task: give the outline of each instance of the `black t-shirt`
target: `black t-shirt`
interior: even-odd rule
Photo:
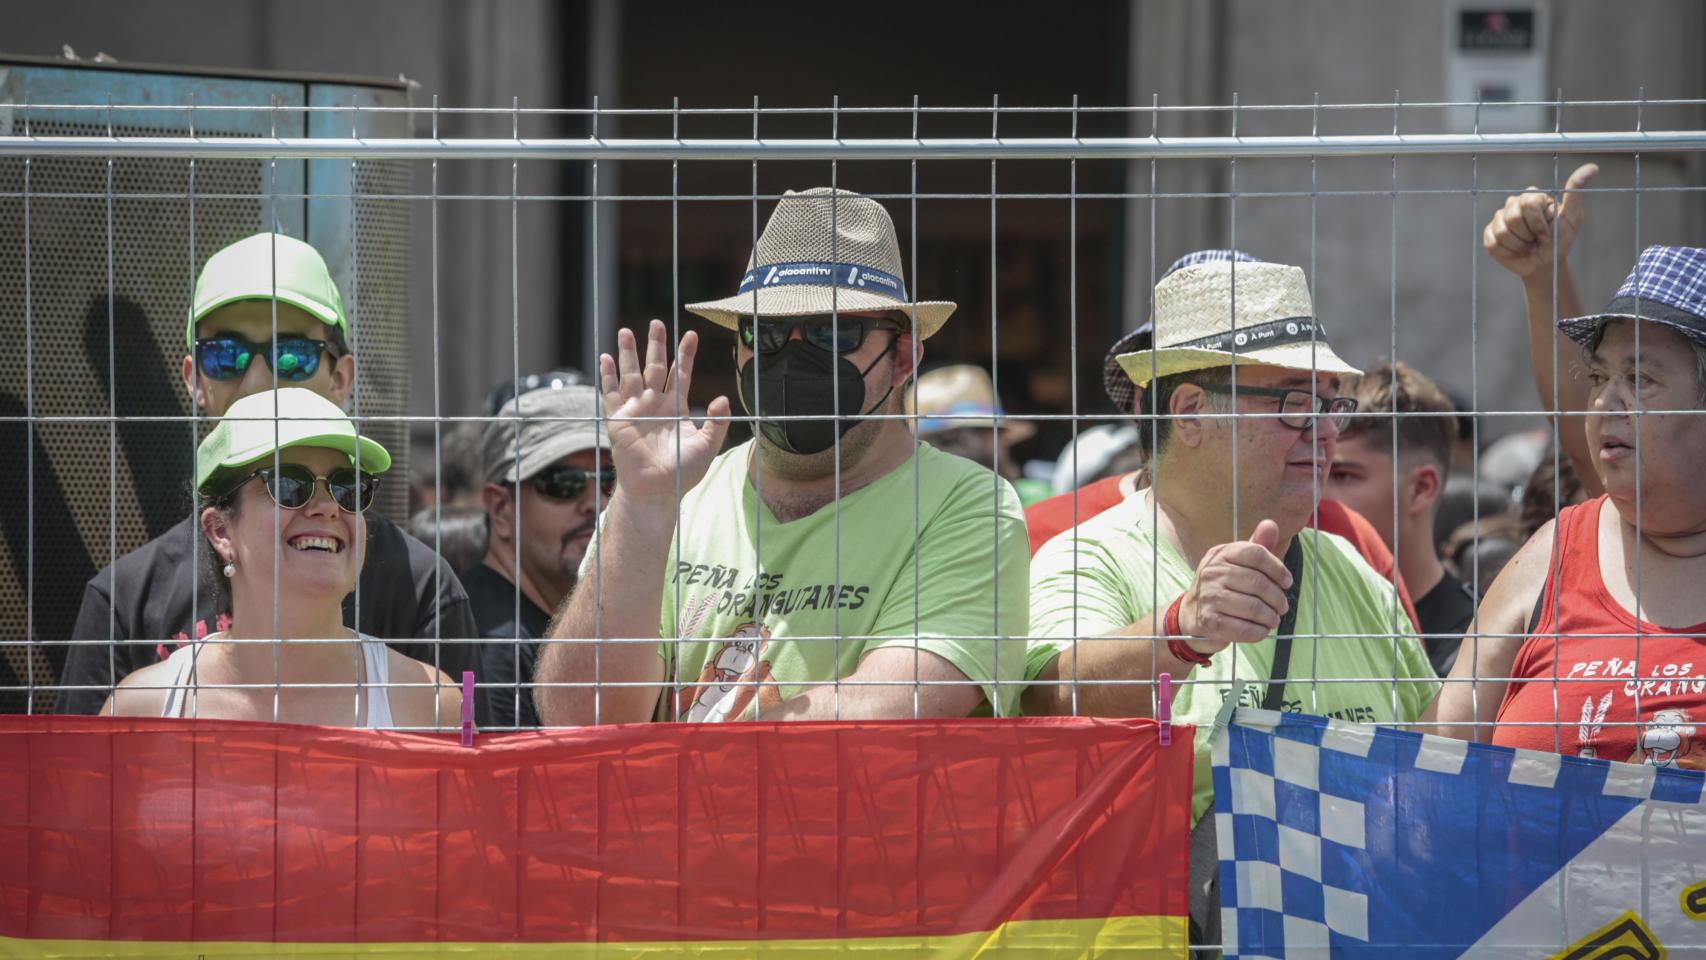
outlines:
[[[60,713],[94,714],[101,708],[114,685],[134,670],[158,662],[189,639],[223,630],[229,622],[229,611],[221,609],[202,578],[210,549],[192,516],[99,572],[86,586],[61,679],[64,689],[57,704]],[[404,655],[441,668],[456,681],[464,670],[476,669],[477,645],[468,641],[478,635],[465,591],[452,570],[432,549],[375,512],[366,516],[369,536],[357,590],[343,600],[345,625],[381,640]],[[356,598],[360,597],[360,624],[356,624]]]
[[[1444,634],[1447,636],[1425,637],[1424,643],[1430,662],[1440,676],[1447,676],[1454,662],[1464,633],[1469,627],[1476,610],[1476,600],[1472,591],[1467,585],[1447,571],[1436,585],[1424,596],[1415,600],[1414,604],[1422,634]]]
[[[547,632],[551,615],[537,606],[508,579],[492,567],[480,563],[462,573],[462,581],[481,636],[490,639],[510,639],[516,643],[492,643],[481,646],[480,657],[481,667],[477,677],[480,688],[480,704],[491,725],[498,727],[540,727],[531,689],[525,686],[533,681],[539,646],[535,641]]]

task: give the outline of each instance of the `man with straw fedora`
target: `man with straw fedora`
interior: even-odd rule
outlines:
[[[1146,471],[1139,467],[1079,486],[1075,478],[1066,492],[1027,506],[1026,517],[1033,556],[1052,538],[1119,503],[1149,483]],[[1403,580],[1395,576],[1396,560],[1376,529],[1364,516],[1334,499],[1320,499],[1308,525],[1346,538],[1385,581],[1394,582],[1411,623],[1419,622]],[[1119,362],[1121,356],[1154,347],[1154,318],[1145,318],[1144,322],[1114,342],[1104,356],[1102,375],[1104,391],[1116,409],[1133,417],[1132,425],[1124,429],[1136,435],[1138,455],[1148,443],[1145,434],[1152,429],[1150,404]],[[1161,275],[1163,280],[1185,267],[1208,262],[1258,263],[1258,259],[1240,250],[1204,249],[1180,256]],[[1093,450],[1076,453],[1068,449],[1060,460],[1069,476],[1091,476],[1098,472]],[[1080,433],[1081,440],[1091,432]]]
[[[718,456],[731,411],[727,398],[714,398],[700,427],[686,416],[698,336],[685,333],[671,367],[663,322],[651,322],[643,359],[633,331],[619,330],[617,357],[601,356],[600,374],[618,483],[573,594],[550,628],[552,643],[540,658],[535,698],[546,725],[676,720],[960,717],[981,709],[1010,713],[1018,699],[1028,613],[1026,537],[1020,505],[1010,486],[981,466],[917,443],[900,406],[927,339],[941,328],[956,304],[913,299],[906,286],[894,224],[880,203],[846,190],[821,188],[785,194],[772,212],[735,295],[686,307],[734,333],[740,402],[754,419],[755,439]]]
[[[1173,719],[1197,726],[1193,819],[1212,825],[1209,745],[1223,704],[1306,712],[1365,722],[1415,722],[1432,703],[1439,684],[1394,590],[1340,537],[1306,527],[1328,471],[1340,423],[1356,404],[1337,395],[1339,375],[1358,372],[1334,354],[1314,313],[1303,270],[1281,264],[1210,262],[1182,268],[1159,283],[1154,292],[1154,347],[1121,355],[1118,362],[1137,387],[1151,391],[1158,416],[1145,436],[1152,485],[1048,542],[1033,559],[1031,686],[1023,701],[1027,714],[1151,716],[1154,688],[1130,685],[1168,673],[1182,684],[1174,700]],[[1193,839],[1193,918],[1211,937],[1217,906],[1208,890],[1215,851],[1211,836]]]

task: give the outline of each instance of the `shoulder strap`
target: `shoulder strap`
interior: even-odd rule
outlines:
[[[168,656],[167,662],[173,662],[172,675],[169,681],[170,685],[161,715],[164,718],[183,717],[188,699],[190,679],[194,666],[194,658],[198,650],[198,644],[192,642],[178,649]]]
[[[1277,632],[1273,663],[1268,684],[1260,707],[1266,710],[1280,710],[1289,673],[1289,661],[1292,649],[1302,583],[1303,566],[1302,561],[1301,535],[1294,536],[1284,559],[1285,566],[1292,577],[1293,583],[1286,593],[1288,608],[1282,618]]]

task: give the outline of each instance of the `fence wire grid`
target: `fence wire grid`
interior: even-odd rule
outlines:
[[[912,602],[912,631],[878,638],[840,629],[845,604],[831,601],[831,630],[776,638],[834,647],[834,674],[809,679],[767,679],[752,669],[755,656],[735,676],[716,679],[726,690],[745,689],[754,716],[791,715],[782,705],[814,687],[828,690],[824,706],[830,717],[871,715],[864,704],[903,705],[900,715],[923,716],[939,708],[932,691],[977,688],[982,708],[1000,715],[1020,710],[1019,692],[1055,685],[1067,690],[1068,712],[1077,712],[1095,687],[1116,691],[1122,711],[1155,715],[1159,674],[1166,670],[1155,620],[1176,594],[1161,577],[1163,546],[1152,536],[1143,615],[1123,630],[1131,639],[1148,639],[1149,663],[1129,677],[1083,676],[1069,665],[1053,679],[1027,677],[1021,667],[1039,639],[1030,623],[1003,613],[1003,592],[1016,584],[1038,584],[1011,569],[1029,566],[1030,556],[1004,547],[1015,500],[1009,480],[1021,480],[1002,433],[1020,419],[1063,439],[1067,453],[1060,460],[1068,481],[1053,491],[1071,497],[1073,516],[1087,516],[1078,499],[1093,475],[1079,463],[1080,441],[1093,425],[1121,425],[1134,417],[1097,404],[1095,358],[1117,337],[1155,313],[1154,290],[1168,261],[1190,251],[1161,228],[1163,205],[1195,205],[1220,225],[1208,231],[1216,241],[1205,246],[1239,249],[1253,233],[1239,219],[1243,210],[1265,201],[1292,201],[1307,210],[1290,223],[1293,245],[1285,250],[1272,249],[1272,215],[1263,213],[1253,234],[1267,243],[1262,258],[1303,268],[1320,313],[1340,343],[1346,330],[1358,325],[1359,342],[1368,343],[1377,320],[1336,315],[1337,290],[1316,290],[1317,254],[1324,236],[1345,227],[1326,207],[1336,201],[1389,198],[1387,236],[1378,239],[1358,225],[1365,242],[1390,245],[1388,277],[1363,276],[1368,287],[1386,287],[1388,311],[1383,351],[1351,360],[1405,359],[1399,350],[1402,252],[1409,243],[1450,247],[1466,269],[1468,369],[1421,371],[1466,386],[1469,461],[1455,470],[1473,486],[1481,479],[1484,431],[1509,435],[1512,425],[1546,423],[1551,515],[1570,502],[1561,474],[1569,459],[1565,433],[1575,425],[1533,410],[1482,405],[1479,385],[1487,371],[1504,378],[1529,376],[1528,357],[1485,355],[1480,345],[1487,325],[1514,321],[1478,315],[1480,285],[1513,283],[1480,248],[1481,228],[1507,198],[1535,184],[1558,203],[1573,195],[1593,199],[1591,220],[1583,236],[1594,234],[1592,225],[1615,217],[1633,218],[1636,243],[1618,259],[1618,270],[1650,242],[1687,242],[1687,237],[1651,236],[1642,227],[1643,195],[1658,193],[1660,206],[1696,205],[1699,187],[1690,183],[1643,183],[1642,164],[1684,162],[1706,145],[1706,132],[1696,129],[1650,129],[1649,118],[1696,116],[1706,100],[1609,100],[1543,103],[1558,119],[1553,131],[1527,133],[1480,133],[1481,112],[1535,104],[1359,103],[1219,106],[1004,106],[949,108],[913,104],[896,107],[763,108],[758,103],[716,109],[407,108],[400,112],[422,135],[399,138],[361,136],[362,114],[384,113],[388,108],[112,104],[20,104],[9,136],[0,136],[7,232],[20,296],[10,299],[8,329],[16,357],[6,388],[20,392],[0,419],[21,445],[23,524],[9,523],[6,532],[15,583],[7,598],[13,639],[6,655],[17,677],[1,690],[28,712],[50,711],[63,695],[79,690],[104,693],[42,672],[42,663],[63,663],[68,648],[89,641],[43,632],[38,606],[72,584],[43,584],[39,561],[60,548],[38,538],[38,518],[67,512],[58,483],[38,485],[44,456],[88,466],[93,462],[54,449],[69,440],[106,452],[103,475],[81,477],[105,513],[83,507],[74,525],[105,540],[91,540],[109,561],[142,546],[144,528],[128,516],[130,496],[122,488],[146,468],[130,450],[128,471],[121,468],[121,431],[173,427],[191,438],[191,450],[158,451],[164,463],[193,459],[194,448],[218,420],[189,410],[186,395],[174,395],[178,410],[120,413],[118,391],[109,389],[104,409],[56,410],[44,401],[44,369],[57,342],[42,328],[40,236],[59,228],[53,219],[84,208],[105,221],[96,228],[105,248],[83,249],[82,273],[104,275],[107,370],[102,374],[110,385],[121,380],[119,368],[155,354],[166,359],[158,375],[170,379],[178,374],[170,341],[150,354],[130,351],[117,338],[124,306],[116,277],[142,236],[115,233],[115,208],[145,203],[175,229],[180,220],[187,244],[178,246],[181,268],[159,282],[176,288],[175,299],[187,305],[198,274],[214,248],[198,234],[197,217],[221,205],[238,204],[257,215],[252,228],[290,233],[291,217],[280,212],[280,205],[313,201],[417,210],[413,229],[427,234],[430,259],[412,269],[427,269],[429,301],[404,311],[400,336],[387,341],[431,352],[432,383],[402,384],[387,412],[363,408],[367,345],[360,323],[368,283],[358,254],[349,263],[349,280],[342,292],[351,315],[349,353],[355,358],[355,387],[349,391],[349,417],[365,432],[391,424],[391,437],[415,436],[415,456],[430,458],[433,479],[432,529],[443,530],[443,444],[451,432],[502,418],[446,411],[440,375],[454,370],[462,346],[447,337],[440,295],[448,279],[463,269],[440,261],[441,211],[453,204],[508,206],[509,235],[489,238],[508,249],[511,264],[520,264],[518,224],[523,208],[542,204],[580,205],[595,225],[589,236],[599,236],[595,226],[615,206],[668,205],[669,276],[666,301],[672,306],[663,318],[671,359],[688,331],[702,331],[706,354],[721,353],[732,341],[712,342],[719,330],[696,326],[681,305],[690,298],[684,285],[678,248],[693,225],[684,212],[709,206],[741,208],[748,223],[746,249],[755,250],[772,211],[784,195],[776,189],[761,189],[760,164],[766,165],[764,181],[787,180],[796,188],[831,187],[833,219],[851,190],[884,204],[905,240],[898,250],[911,296],[948,299],[921,279],[941,275],[926,266],[932,258],[932,215],[945,202],[987,204],[987,320],[964,310],[948,322],[987,337],[988,355],[952,354],[947,359],[983,366],[990,373],[990,388],[1000,398],[1016,366],[1000,350],[1002,338],[1017,336],[1003,309],[1001,276],[1003,206],[1041,201],[1064,209],[1068,227],[1043,241],[1065,250],[1069,274],[1065,316],[1025,313],[1025,339],[1065,341],[1067,389],[1051,401],[993,418],[989,411],[938,412],[932,416],[951,428],[954,422],[988,434],[991,470],[979,475],[989,519],[988,548],[977,555],[994,558],[987,570],[929,566],[921,546],[930,519],[925,502],[926,458],[909,455],[902,467],[911,480],[895,491],[911,490],[875,511],[860,511],[857,531],[842,525],[844,500],[856,493],[841,486],[865,450],[848,450],[838,435],[831,456],[825,507],[833,518],[826,535],[800,547],[829,555],[833,593],[844,588],[843,559],[859,560],[842,541],[875,539],[910,545],[911,558],[901,567],[913,581],[890,586],[891,603]],[[1402,542],[1399,465],[1412,451],[1399,448],[1398,432],[1392,429],[1391,516],[1374,519],[1389,532],[1392,589],[1380,595],[1392,627],[1376,634],[1336,632],[1321,623],[1320,539],[1312,541],[1314,622],[1298,621],[1294,636],[1309,641],[1309,658],[1292,661],[1289,676],[1275,681],[1305,688],[1311,713],[1334,685],[1377,685],[1387,692],[1390,714],[1378,722],[1408,722],[1426,729],[1445,724],[1404,712],[1412,688],[1462,687],[1475,699],[1471,735],[1489,736],[1488,728],[1523,724],[1549,728],[1555,738],[1582,722],[1569,708],[1571,685],[1600,683],[1598,678],[1555,674],[1551,678],[1551,720],[1493,720],[1480,702],[1487,683],[1517,679],[1511,676],[1486,676],[1473,669],[1444,677],[1411,675],[1400,661],[1418,635],[1423,641],[1450,639],[1414,630],[1399,603],[1397,580],[1407,544]],[[607,701],[626,687],[647,694],[660,689],[659,706],[647,712],[677,718],[684,692],[704,682],[682,672],[683,656],[666,652],[692,640],[684,577],[671,570],[666,589],[679,616],[674,635],[662,628],[668,676],[610,677],[602,666],[626,646],[656,647],[658,635],[605,636],[604,619],[636,589],[629,574],[594,548],[577,590],[592,590],[599,600],[590,637],[554,636],[546,646],[584,647],[593,650],[591,674],[548,680],[475,678],[480,696],[509,702],[509,717],[538,691],[589,691],[592,722],[611,722]],[[245,682],[211,682],[192,673],[187,713],[195,716],[205,692],[269,690],[271,719],[289,719],[291,693],[325,690],[348,700],[351,723],[361,723],[373,700],[373,689],[433,690],[457,677],[374,680],[355,667],[363,683],[288,680],[283,658],[299,647],[348,643],[348,637],[291,637],[278,641],[280,620],[291,613],[290,599],[277,580],[287,546],[274,538],[274,597],[261,607],[271,618],[271,633],[233,642],[258,644],[271,651],[269,674]],[[1081,329],[1078,304],[1111,295],[1081,288],[1078,217],[1085,204],[1116,204],[1123,208],[1127,240],[1148,252],[1143,261],[1121,260],[1104,280],[1138,277],[1147,297],[1126,304],[1101,329]],[[347,138],[213,135],[197,127],[218,112],[324,112],[348,118]],[[945,633],[930,629],[918,598],[927,592],[925,569],[978,585],[973,591],[985,598],[988,629]],[[636,424],[706,423],[708,419],[758,434],[757,418],[744,411],[737,395],[728,414],[707,415],[711,391],[673,397],[674,410],[613,420],[608,405],[622,390],[600,395],[592,418],[601,432]],[[1277,416],[1240,407],[1240,370],[1232,365],[1227,406],[1181,416],[1158,407],[1153,390],[1143,392],[1144,413],[1135,420],[1229,422],[1232,446]],[[509,165],[512,190],[508,194],[442,193],[439,190],[440,163],[472,162]],[[508,279],[511,304],[506,341],[512,346],[508,379],[518,382],[543,368],[542,358],[523,357],[521,347],[528,324],[561,323],[559,318],[529,314],[519,300],[519,265]],[[1392,670],[1355,675],[1321,675],[1321,652],[1337,645],[1380,640]],[[861,647],[878,640],[911,653],[910,676],[849,675],[844,646]],[[1203,476],[1170,474],[1165,459],[1144,460],[1149,492],[1134,490],[1153,530],[1165,529],[1160,505],[1172,484],[1185,495]],[[1459,227],[1448,235],[1422,239],[1405,233],[1400,201],[1422,200],[1461,210]],[[1491,572],[1481,568],[1485,522],[1495,518],[1482,498],[1472,498],[1466,556],[1472,559],[1458,573],[1476,599],[1485,598]],[[521,191],[523,166],[557,162],[585,163],[587,189],[582,192]],[[330,193],[308,190],[299,176],[280,186],[280,164],[303,160],[348,164],[350,190]],[[990,650],[987,676],[947,675],[925,668],[923,650],[982,644]],[[395,162],[426,169],[427,190],[362,191],[362,165]],[[767,509],[746,506],[753,520],[750,572],[756,584],[747,600],[763,610],[766,577],[765,538],[785,526]],[[516,657],[533,641],[517,633],[508,637],[442,635],[413,638],[435,666],[450,666],[439,653],[446,645],[505,646]],[[748,190],[679,190],[684,173],[699,165],[745,165]],[[622,247],[591,244],[587,251],[592,317],[607,315],[625,294],[601,287],[600,262],[623,256]],[[1555,333],[1551,342],[1549,405],[1557,408],[1576,369],[1580,352]],[[1467,164],[1469,179],[1446,184],[1404,181],[1405,166],[1424,158],[1450,158]],[[1576,162],[1614,158],[1633,179],[1627,184],[1565,187]],[[69,135],[31,130],[31,117],[42,111],[72,112],[106,127],[105,135]],[[607,189],[625,165],[667,164],[668,192]],[[114,679],[122,675],[119,651],[132,647],[164,650],[172,638],[121,636],[116,613],[109,613],[105,654]],[[523,126],[546,117],[576,117],[590,124],[592,134],[579,140],[523,137]],[[876,411],[859,411],[879,432],[897,423],[916,439],[926,415],[899,407],[900,393]],[[449,137],[440,128],[470,116],[512,123],[508,139]],[[1227,125],[1227,135],[1174,138],[1161,132],[1170,119],[1208,114]],[[902,164],[907,178],[906,190],[860,190],[861,165]],[[1002,189],[1005,170],[1046,167],[1049,175],[1066,180],[1065,190]],[[987,136],[921,136],[921,129],[941,115],[984,118]],[[151,165],[183,180],[182,191],[125,188],[125,170]],[[1252,515],[1263,515],[1268,505],[1230,501],[1230,525],[1222,539],[1207,544],[1247,538]],[[1706,681],[1692,677],[1632,678],[1637,711],[1629,724],[1643,730],[1659,720],[1641,715],[1641,693],[1653,683],[1675,680],[1700,692]],[[917,310],[899,306],[911,350],[908,369],[918,370],[926,352]],[[1166,175],[1191,168],[1212,170],[1214,189],[1162,189]],[[599,135],[600,128],[618,121],[669,125],[668,135],[626,138]],[[1065,648],[1062,663],[1071,665],[1106,632],[1073,630],[1056,638]],[[1502,179],[1481,176],[1481,158],[1517,158],[1528,172],[1527,179]],[[1495,631],[1472,625],[1461,649],[1466,655],[1498,640],[1521,640],[1528,631]],[[1129,126],[1148,125],[1147,136],[1080,136],[1080,128],[1111,117]],[[686,550],[682,537],[708,518],[683,515],[680,496],[670,525],[673,557]],[[826,129],[817,137],[771,137],[764,134],[766,122],[821,123]],[[1080,193],[1080,166],[1116,170],[1123,189],[1105,189],[1107,176],[1097,180],[1104,187]],[[93,163],[100,187],[81,190],[59,173],[66,164]],[[847,131],[870,120],[911,127],[903,136],[850,137]],[[1450,133],[1426,127],[1451,110],[1476,116],[1470,132]],[[522,569],[522,546],[530,520],[518,494],[511,570]],[[1356,416],[1393,423],[1442,415],[1415,411],[1358,409]],[[1227,646],[1234,673],[1264,687],[1268,663],[1241,670],[1242,644]],[[1637,425],[1644,418],[1695,417],[1699,403],[1687,409],[1640,409],[1639,393],[1630,414]],[[259,174],[245,188],[203,174],[236,164]],[[434,721],[427,728],[454,728],[453,699],[434,697]],[[1327,493],[1332,466],[1315,459],[1309,469],[1315,499]],[[1606,117],[1614,122],[1608,130],[1565,130],[1565,117]],[[610,327],[591,330],[600,352],[620,356],[616,331]],[[356,618],[371,604],[389,604],[393,598],[364,593],[360,578],[352,597]],[[766,499],[765,484],[778,482],[772,470],[749,471],[758,503],[776,506]],[[847,317],[836,301],[845,288],[830,287],[832,336],[839,336]],[[1631,590],[1639,601],[1643,593],[1643,550],[1634,551]],[[190,569],[201,570],[208,545],[204,537],[190,537]],[[1329,433],[1319,407],[1309,413],[1307,430],[1318,443]],[[832,418],[848,414],[841,380],[833,378]],[[599,381],[600,363],[591,356],[574,357],[590,383]],[[645,342],[645,317],[617,314],[617,325],[632,329]],[[753,353],[759,395],[751,399],[761,406],[766,352]],[[1337,387],[1311,370],[1306,391],[1331,393]],[[1252,465],[1241,457],[1230,458],[1232,490]],[[868,698],[865,690],[904,689],[901,701]],[[920,186],[934,164],[950,168],[933,188]],[[1646,620],[1635,619],[1633,662],[1638,663]],[[185,363],[190,390],[202,390],[201,367]],[[823,414],[766,417],[771,424],[824,419]],[[1590,310],[1606,299],[1607,290],[1582,290]],[[714,284],[723,297],[734,290],[738,275],[724,276]],[[1371,165],[1385,164],[1387,183],[1369,183]],[[516,587],[513,626],[530,600]],[[578,417],[537,417],[531,423],[577,424]],[[797,181],[779,174],[795,165],[813,172]],[[1639,479],[1642,429],[1634,430],[1635,470]],[[275,531],[283,531],[289,512],[273,507]],[[603,470],[612,454],[596,450],[592,470]],[[1324,125],[1358,127],[1360,133],[1322,133]],[[598,483],[593,483],[595,513],[608,499]],[[126,133],[129,128],[182,129],[180,133]],[[1307,176],[1306,189],[1270,185]],[[272,308],[271,338],[280,337],[279,310]],[[684,136],[687,127],[721,131],[718,135]],[[1188,674],[1172,678],[1182,691],[1196,682]],[[613,499],[621,501],[625,483],[619,469]],[[1328,166],[1336,161],[1362,161],[1355,170]],[[1265,163],[1286,164],[1282,176],[1272,176]],[[757,615],[754,631],[767,638],[770,630]],[[672,445],[689,436],[685,431],[663,435]],[[677,490],[684,494],[691,483],[676,473]],[[565,337],[564,358],[572,356],[574,339]],[[434,568],[440,589],[449,567]],[[1334,185],[1334,174],[1345,173],[1350,185]],[[707,576],[726,579],[736,571],[711,571]],[[1635,378],[1646,355],[1637,346]],[[191,609],[202,610],[203,597],[192,595]],[[1234,276],[1250,267],[1240,262],[1229,268]],[[1038,134],[1039,124],[1058,128],[1054,133]],[[429,543],[436,553],[446,546],[440,538]],[[1442,487],[1453,468],[1438,471]],[[200,522],[193,508],[178,514]],[[1311,332],[1310,347],[1325,346]],[[882,518],[881,529],[872,529],[873,516]],[[161,330],[182,322],[167,318]]]

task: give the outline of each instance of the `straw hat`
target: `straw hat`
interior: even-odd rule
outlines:
[[[1183,268],[1157,284],[1154,293],[1155,348],[1120,355],[1117,361],[1136,385],[1145,388],[1152,379],[1192,371],[1234,365],[1261,364],[1333,374],[1356,374],[1361,372],[1338,357],[1327,344],[1325,328],[1315,319],[1305,276],[1300,268],[1280,264],[1213,262]]]
[[[777,317],[806,316],[841,311],[893,310],[911,314],[915,307],[920,338],[932,336],[956,308],[955,302],[911,301],[905,285],[901,255],[892,220],[882,204],[851,191],[821,187],[800,192],[788,191],[777,205],[763,231],[735,295],[717,300],[686,304],[686,309],[726,328],[737,329],[740,316]]]
[[[937,369],[921,375],[906,397],[906,413],[918,415],[917,432],[923,436],[954,429],[1000,427],[1012,442],[1018,442],[1033,435],[1036,427],[1028,421],[1006,419],[995,393],[990,375],[981,367],[973,365],[956,365]]]
[[[1116,408],[1123,413],[1130,413],[1137,389],[1118,362],[1119,355],[1153,348],[1153,317],[1147,317],[1140,325],[1117,340],[1105,353],[1103,364],[1103,383],[1105,392]],[[1161,280],[1184,268],[1205,262],[1236,261],[1243,263],[1257,263],[1260,259],[1242,251],[1229,249],[1204,249],[1185,254],[1170,264],[1161,275]]]

